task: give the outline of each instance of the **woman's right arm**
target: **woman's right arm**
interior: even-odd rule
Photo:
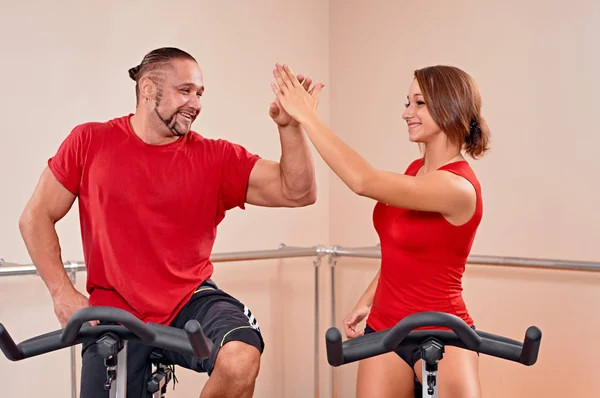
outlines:
[[[344,320],[344,325],[345,333],[348,338],[354,338],[363,335],[363,330],[356,330],[356,325],[366,318],[372,305],[374,296],[378,284],[380,273],[379,269],[376,275],[363,294],[352,311],[347,316]]]
[[[377,287],[380,274],[380,268],[376,275],[363,294],[357,303],[356,307],[363,306],[371,307],[373,302],[374,295]]]

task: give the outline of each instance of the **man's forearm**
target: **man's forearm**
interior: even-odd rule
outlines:
[[[301,127],[291,127],[279,127],[282,152],[280,163],[282,182],[282,187],[284,195],[291,200],[304,200],[310,203],[316,201],[316,186],[314,166],[309,146],[308,141]]]
[[[54,223],[48,218],[31,214],[24,214],[19,223],[19,228],[30,257],[36,267],[38,273],[47,287],[52,297],[54,298],[66,291],[76,290],[67,274],[62,261],[60,246]]]

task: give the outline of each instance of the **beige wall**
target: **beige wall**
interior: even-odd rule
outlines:
[[[90,120],[104,120],[133,110],[133,85],[125,73],[150,49],[165,45],[177,45],[197,56],[205,75],[204,111],[194,127],[206,135],[231,139],[268,158],[276,159],[280,152],[277,130],[268,117],[272,64],[281,60],[327,83],[319,111],[339,135],[377,167],[401,172],[419,151],[408,143],[400,115],[413,69],[433,63],[453,63],[466,69],[476,78],[484,95],[484,112],[493,130],[492,153],[474,165],[484,187],[485,217],[473,251],[477,254],[599,260],[599,215],[594,206],[600,201],[594,170],[600,139],[588,117],[598,106],[598,57],[592,46],[600,5],[579,0],[560,7],[540,1],[523,4],[511,0],[500,3],[467,1],[430,3],[344,0],[293,2],[260,1],[246,2],[184,2],[171,7],[140,2],[90,4],[29,2],[2,7],[0,26],[6,59],[1,66],[5,94],[0,101],[5,114],[0,144],[0,180],[2,184],[0,259],[24,263],[30,262],[17,229],[18,217],[45,163],[74,124]],[[600,299],[598,274],[472,266],[465,275],[465,296],[480,329],[520,338],[529,324],[538,325],[544,333],[539,363],[532,369],[482,356],[481,373],[486,397],[528,396],[563,397],[588,392],[580,369],[599,369],[587,352],[600,349],[594,341],[568,344],[578,331],[595,337],[600,330],[595,304]],[[268,342],[257,387],[256,397],[307,397],[313,394],[314,272],[312,258],[217,264],[215,279],[254,309]],[[372,201],[352,195],[316,157],[320,201],[313,207],[293,210],[250,208],[231,212],[221,226],[214,252],[276,248],[282,242],[295,246],[331,245],[362,246],[378,242],[371,223]],[[42,281],[33,276],[0,278],[0,319],[20,340],[58,327]],[[5,383],[2,397],[69,396],[69,351],[63,351],[13,364],[0,357],[0,373]],[[377,260],[339,259],[336,284],[337,326],[377,270]],[[77,214],[74,210],[58,226],[65,259],[82,260]],[[169,397],[195,396],[206,378],[178,369],[179,383]],[[330,324],[328,267],[325,261],[320,271],[321,337]],[[338,397],[354,397],[355,365],[336,369]],[[320,337],[320,396],[330,396],[330,368],[327,364]],[[83,290],[86,275],[78,274],[78,287]]]
[[[484,217],[472,254],[600,261],[600,214],[597,210],[600,198],[596,175],[600,138],[593,116],[600,104],[597,96],[600,80],[595,73],[600,65],[597,47],[591,40],[599,35],[595,24],[600,14],[600,2],[576,0],[568,2],[527,1],[486,1],[434,2],[331,0],[331,120],[334,131],[378,168],[403,173],[409,162],[419,156],[418,148],[409,142],[401,114],[414,69],[433,64],[452,64],[466,69],[477,81],[484,97],[483,112],[492,129],[492,150],[479,162],[471,162],[483,185]],[[600,342],[577,338],[597,335],[600,330],[598,303],[600,299],[599,274],[541,270],[526,270],[473,265],[467,268],[464,284],[465,298],[479,329],[522,339],[527,326],[538,325],[544,333],[539,361],[532,369],[488,357],[481,358],[481,378],[486,397],[567,397],[590,394],[588,368],[592,374],[600,368],[591,353],[600,352]],[[330,242],[346,246],[371,245],[378,243],[371,217],[374,202],[353,194],[333,175],[330,196]],[[338,268],[337,321],[339,326],[377,270],[378,261],[340,259]],[[340,397],[353,397],[356,369],[355,365],[336,371]]]
[[[574,0],[566,7],[560,2],[510,0],[499,2],[486,1],[428,2],[331,0],[331,119],[334,130],[378,168],[403,172],[408,163],[419,155],[418,148],[407,141],[407,131],[401,116],[414,69],[433,64],[454,64],[467,70],[479,84],[483,97],[483,113],[492,128],[492,150],[480,161],[472,163],[483,185],[485,214],[473,252],[479,254],[597,260],[600,214],[596,209],[600,193],[595,182],[596,159],[600,156],[600,136],[592,118],[600,104],[598,97],[600,57],[593,39],[598,35],[595,23],[600,13],[600,4],[594,1]],[[351,195],[336,177],[331,182],[331,240],[338,244],[363,245],[376,240],[369,216],[373,202]]]

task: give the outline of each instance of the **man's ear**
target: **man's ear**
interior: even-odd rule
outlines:
[[[145,77],[140,78],[139,83],[138,82],[141,97],[146,100],[151,100],[155,99],[156,91],[156,86],[154,82],[147,76],[143,76]]]

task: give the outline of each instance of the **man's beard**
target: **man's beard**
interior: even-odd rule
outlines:
[[[155,112],[159,118],[170,131],[176,136],[180,137],[185,135],[189,130],[185,131],[181,128],[176,120],[177,114],[178,116],[179,111],[175,111],[170,117],[165,117],[161,115],[155,106]]]
[[[179,126],[176,120],[179,110],[177,110],[172,114],[168,117],[164,117],[159,113],[158,108],[161,102],[162,98],[162,89],[158,88],[156,97],[155,102],[155,106],[154,110],[159,118],[163,123],[175,136],[179,137],[183,136],[189,132],[189,129],[184,129]],[[190,122],[190,128],[193,121],[192,119]]]

